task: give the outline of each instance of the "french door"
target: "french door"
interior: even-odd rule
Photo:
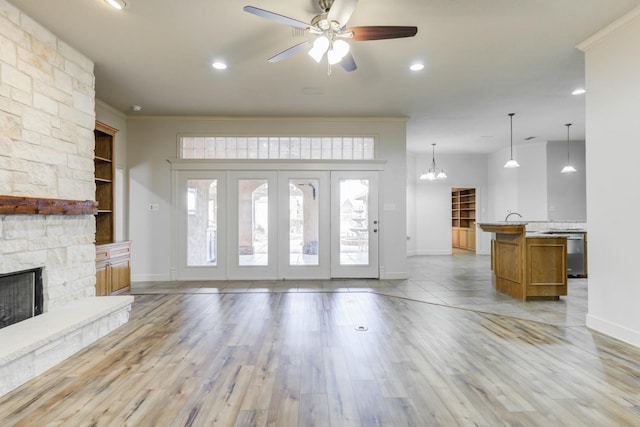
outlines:
[[[333,277],[378,277],[377,172],[265,170],[249,171],[187,171],[178,171],[176,184],[177,208],[177,278],[183,280],[223,280],[327,279]]]
[[[331,177],[332,204],[331,273],[332,278],[378,278],[378,240],[379,233],[377,172],[365,171],[333,171]]]

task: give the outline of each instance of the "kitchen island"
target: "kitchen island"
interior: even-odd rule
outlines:
[[[491,243],[491,267],[494,274],[496,290],[522,300],[549,299],[557,299],[561,296],[567,295],[567,278],[566,235],[533,233],[527,235],[526,222],[495,222],[493,223],[478,223],[478,227],[484,231],[494,233]]]

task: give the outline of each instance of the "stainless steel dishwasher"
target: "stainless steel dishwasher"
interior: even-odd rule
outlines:
[[[585,241],[583,233],[567,233],[567,275],[573,277],[584,277],[585,273]]]

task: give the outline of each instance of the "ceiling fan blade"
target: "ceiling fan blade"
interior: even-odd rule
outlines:
[[[351,53],[347,53],[343,58],[340,63],[344,70],[348,72],[354,71],[358,68],[353,57]]]
[[[360,26],[356,27],[351,27],[343,32],[351,32],[353,35],[350,40],[359,41],[389,39],[409,37],[412,37],[416,35],[418,30],[416,26]]]
[[[287,49],[268,59],[268,62],[278,62],[291,56],[297,53],[311,48],[313,45],[311,41],[304,41]]]
[[[285,25],[306,30],[311,26],[304,22],[291,18],[272,12],[262,9],[251,6],[245,6],[243,9],[244,11]]]
[[[344,27],[349,20],[355,9],[359,0],[334,0],[334,1],[329,10],[327,17],[328,22],[335,21],[339,23],[341,28]]]

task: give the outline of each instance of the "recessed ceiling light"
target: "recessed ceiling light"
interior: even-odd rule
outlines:
[[[105,0],[105,2],[115,9],[121,10],[125,8],[126,6],[126,4],[124,0]]]
[[[132,111],[137,112],[141,111],[142,110],[142,106],[138,105],[134,105],[131,107]]]
[[[575,89],[572,93],[572,95],[580,95],[586,93],[586,90],[583,88],[577,88],[579,89]]]
[[[223,70],[227,68],[227,64],[223,62],[217,61],[212,63],[212,67],[215,69],[219,70]]]
[[[419,71],[424,69],[424,65],[421,63],[414,63],[408,68],[413,71]]]

